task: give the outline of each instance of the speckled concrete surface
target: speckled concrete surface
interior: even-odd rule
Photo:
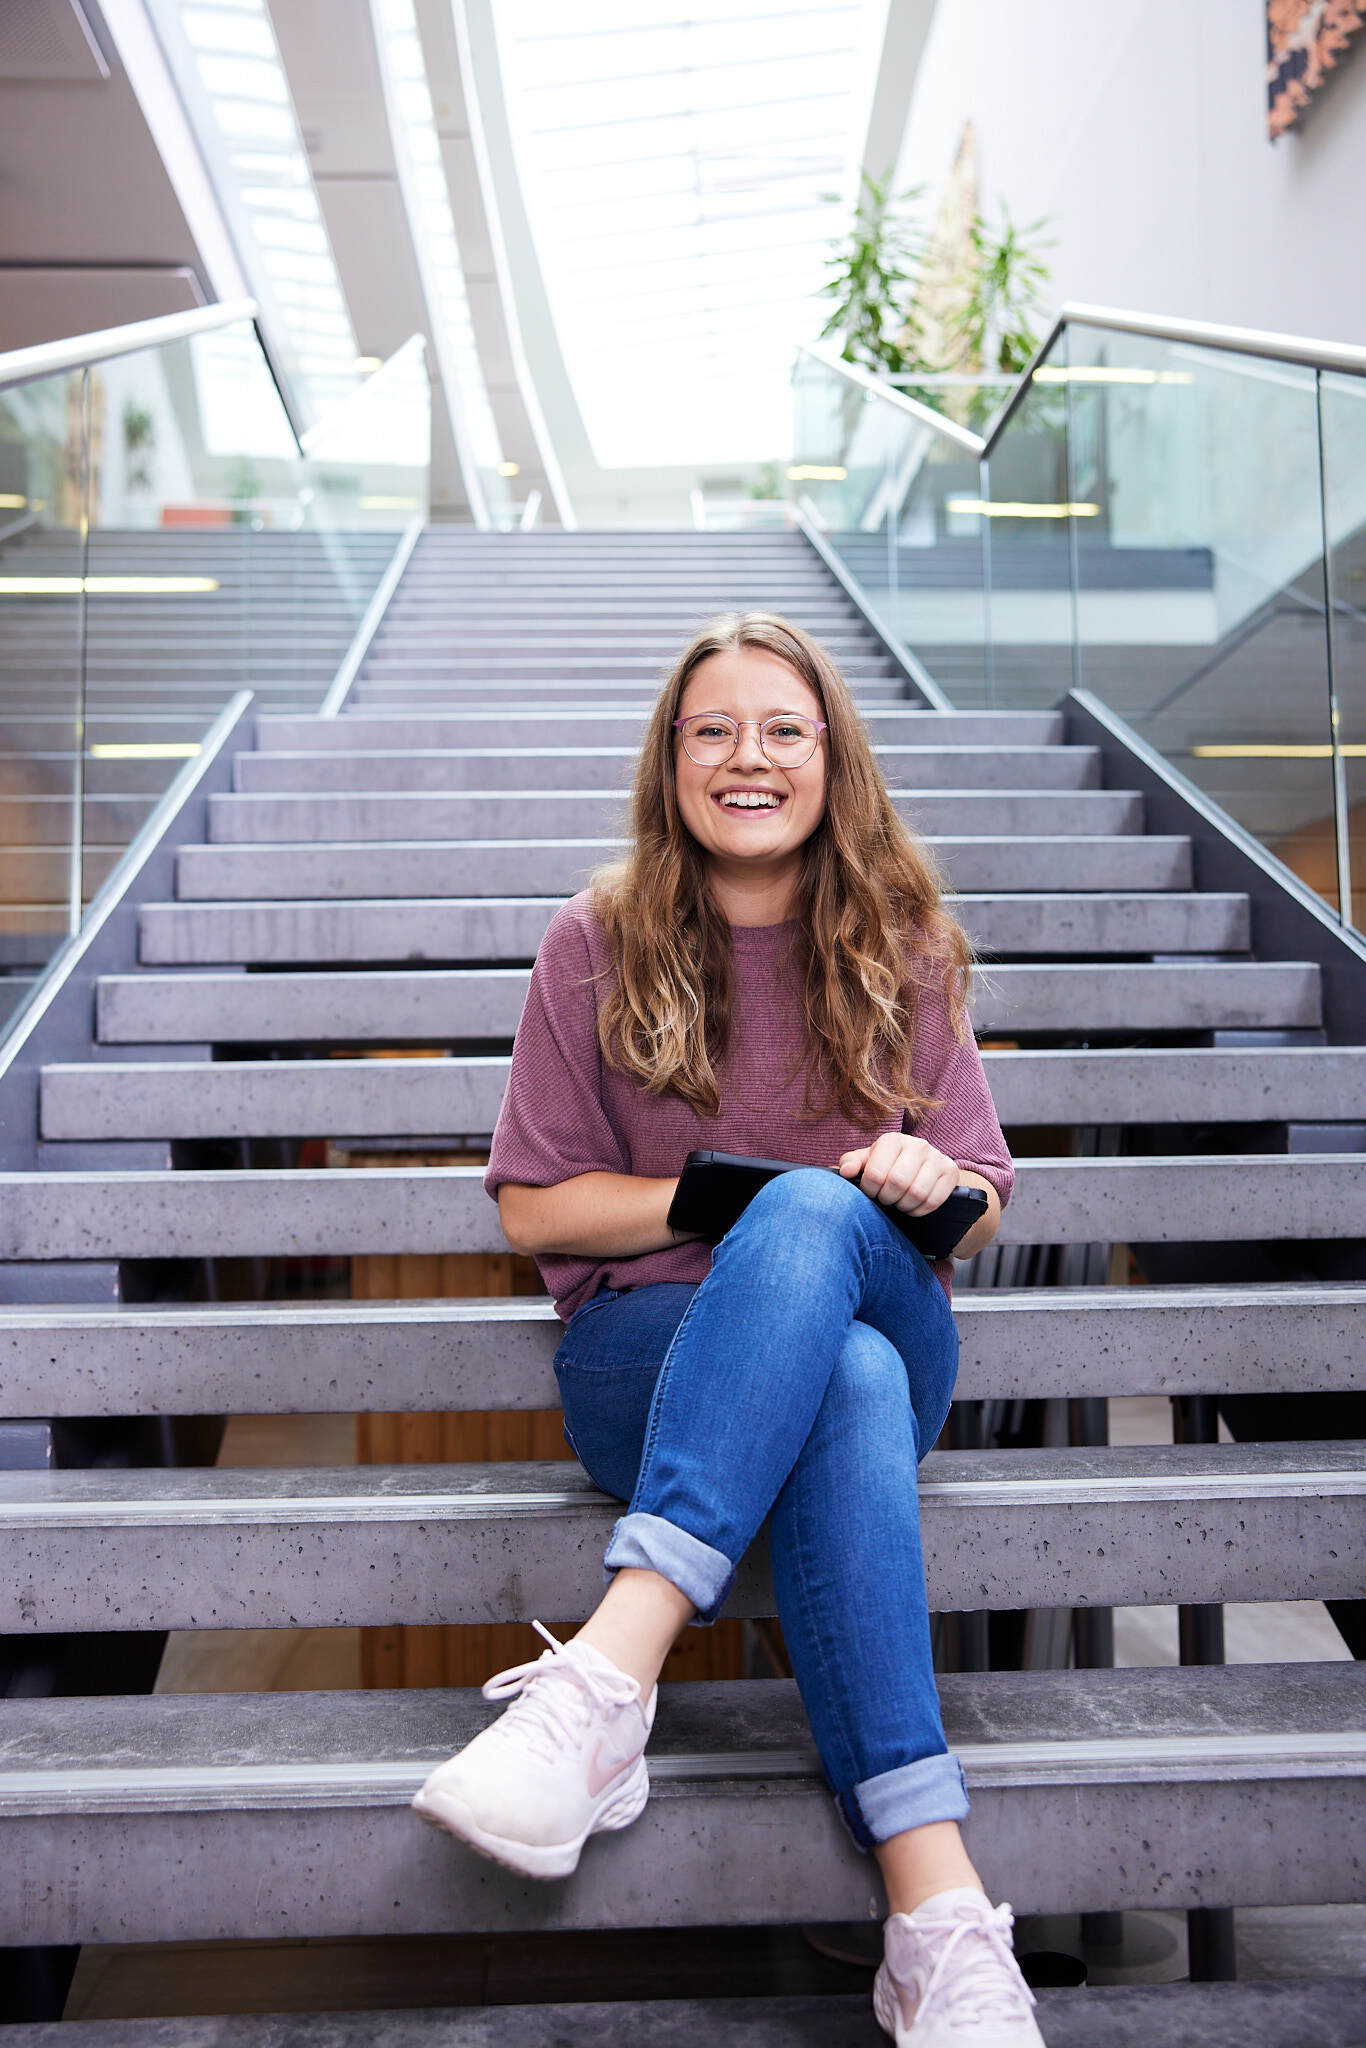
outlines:
[[[697,2048],[700,2043],[749,2048],[871,2048],[886,2038],[876,2026],[866,1994],[808,1998],[473,2008],[442,2011],[98,2022],[9,2028],[4,2039],[16,2048],[198,2048],[437,2048],[599,2048]],[[1049,2048],[1222,2048],[1360,2048],[1366,2043],[1366,1999],[1357,1980],[1331,1982],[1137,1987],[1039,1993],[1038,2018]]]
[[[500,741],[523,736],[542,745],[582,745],[587,737],[608,745],[640,745],[653,700],[651,691],[622,692],[598,706],[519,707],[514,703],[416,716],[396,712],[388,716],[352,712],[334,719],[274,714],[258,719],[256,740],[260,752],[370,751],[375,749],[478,745],[494,732]],[[949,744],[1054,745],[1062,741],[1062,717],[1051,711],[964,711],[941,713],[906,705],[871,708],[863,720],[873,740]],[[613,631],[613,625],[576,625],[560,616],[539,629],[558,648],[566,648],[587,633],[597,640]],[[532,641],[539,630],[524,618],[518,618],[518,638]],[[616,631],[636,639],[648,628],[616,621]],[[850,639],[848,627],[823,644],[833,647]]]
[[[507,1083],[507,1058],[469,1056],[398,1062],[346,1060],[48,1065],[41,1076],[41,1128],[45,1140],[154,1139],[206,1136],[295,1136],[323,1132],[392,1137],[493,1130]],[[1101,1123],[1339,1120],[1362,1114],[1366,1101],[1366,1047],[986,1052],[982,1059],[1000,1118],[1007,1127]]]
[[[621,1507],[597,1491],[577,1464],[516,1463],[342,1468],[0,1472],[0,1629],[24,1633],[73,1629],[470,1623],[578,1615],[591,1609],[601,1582],[601,1552]],[[1366,1548],[1366,1443],[930,1453],[922,1468],[920,1510],[931,1610],[1354,1597]],[[730,1612],[772,1614],[762,1540],[743,1561]]]
[[[466,748],[395,749],[370,753],[318,752],[239,754],[234,765],[234,789],[245,794],[398,789],[417,791],[564,788],[620,790],[629,784],[638,754],[638,746],[599,747],[595,745],[533,747],[506,745]],[[1089,747],[909,746],[891,743],[875,749],[885,777],[902,789],[1075,789],[1100,787],[1099,750]]]
[[[0,1792],[10,1883],[0,1895],[0,1941],[276,1939],[302,1936],[863,1919],[881,1911],[868,1864],[851,1847],[819,1780],[794,1686],[756,1680],[742,1686],[696,1684],[668,1690],[651,1750],[655,1792],[639,1824],[592,1844],[572,1884],[536,1887],[467,1855],[413,1821],[405,1802],[430,1763],[465,1741],[492,1711],[476,1694],[205,1696],[11,1702],[0,1713]],[[962,1676],[941,1681],[948,1738],[965,1760],[974,1800],[967,1841],[989,1887],[1027,1913],[1220,1902],[1293,1904],[1366,1897],[1363,1672],[1351,1665]]]
[[[339,1254],[367,1251],[505,1251],[496,1208],[481,1189],[482,1168],[256,1169],[219,1172],[0,1174],[0,1260]],[[1229,1239],[1346,1238],[1366,1235],[1366,1154],[1239,1155],[1023,1160],[999,1234],[999,1243],[1206,1242]]]
[[[473,898],[154,904],[143,905],[139,917],[139,959],[143,965],[287,964],[418,961],[512,961],[532,958],[558,903],[544,897]],[[1242,952],[1249,946],[1249,908],[1243,895],[1170,891],[1077,895],[1042,893],[1001,896],[967,893],[955,899],[955,909],[975,946],[994,956]]]
[[[107,1044],[370,1040],[389,1045],[411,1040],[428,1046],[462,1038],[513,1038],[528,979],[526,968],[249,975],[242,972],[102,977],[97,992],[99,1035]],[[994,964],[978,982],[972,1016],[980,1034],[1007,1027],[1020,1032],[1061,1028],[1098,1031],[1317,1026],[1321,1017],[1320,971],[1313,965],[1286,963],[1051,964],[1037,965]]]
[[[308,844],[290,847],[198,846],[180,850],[175,870],[178,900],[394,898],[543,894],[561,896],[582,888],[596,866],[621,852],[622,841],[602,838],[471,839],[442,843],[414,843],[410,826],[403,841],[384,844]],[[958,890],[1155,890],[1191,888],[1191,855],[1189,839],[1131,834],[1108,837],[937,837],[930,843]],[[524,830],[539,830],[534,816],[526,817]],[[54,849],[50,865],[57,872],[61,855]]]
[[[484,790],[455,792],[363,792],[243,794],[227,793],[210,799],[210,839],[215,842],[394,840],[408,838],[431,840],[527,836],[528,793]],[[945,796],[893,794],[894,805],[924,833],[1139,833],[1142,828],[1142,800],[1133,792],[1096,790],[1035,793],[1028,790],[981,792],[967,790]],[[553,837],[610,835],[622,829],[624,797],[578,789],[537,791],[532,800],[537,831]]]
[[[19,1414],[253,1413],[554,1407],[559,1398],[549,1363],[563,1327],[544,1296],[491,1299],[166,1308],[0,1308],[0,1379]],[[1220,1387],[1230,1392],[1345,1390],[1366,1388],[1366,1285],[1301,1284],[1239,1287],[960,1291],[954,1303],[960,1338],[959,1395],[964,1399],[1164,1393]]]

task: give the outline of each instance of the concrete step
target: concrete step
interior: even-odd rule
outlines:
[[[139,958],[144,965],[337,963],[429,960],[435,962],[532,960],[559,903],[548,897],[467,898],[150,904],[139,915]],[[1170,893],[961,895],[953,905],[976,948],[994,956],[1242,952],[1249,946],[1250,912],[1243,895]]]
[[[259,2015],[10,2025],[6,2048],[242,2048],[438,2048],[600,2048],[604,2042],[630,2042],[633,2048],[791,2048],[871,2048],[878,2035],[867,1992],[794,1996],[679,1999],[536,2005],[486,2005],[385,2013]],[[1366,2048],[1366,2008],[1359,1978],[1133,1986],[1039,1991],[1036,2016],[1050,2048],[1237,2048]]]
[[[650,1752],[654,1794],[635,1826],[591,1841],[573,1883],[546,1887],[491,1867],[415,1821],[407,1802],[429,1768],[471,1737],[495,1712],[475,1694],[444,1692],[16,1700],[8,1703],[0,1799],[10,1877],[0,1892],[0,1940],[9,1944],[277,1938],[618,1926],[865,1920],[880,1909],[867,1861],[847,1838],[820,1777],[796,1689],[782,1680],[664,1688]],[[1345,1902],[1363,1895],[1359,1843],[1366,1820],[1366,1673],[1349,1663],[1306,1667],[947,1674],[939,1680],[948,1740],[964,1764],[973,1801],[966,1842],[988,1888],[1023,1912],[1229,1904]]]
[[[535,681],[540,675],[592,683],[616,681],[641,687],[659,686],[671,664],[672,646],[626,654],[618,649],[601,652],[577,649],[549,655],[503,643],[499,654],[462,651],[458,642],[419,646],[391,644],[389,648],[374,650],[366,657],[364,687],[369,697],[399,694],[415,679],[438,684],[450,681],[496,682],[521,679]],[[899,678],[901,668],[883,653],[861,653],[843,656],[841,664],[851,681]]]
[[[354,1043],[444,1045],[457,1040],[513,1038],[529,981],[526,968],[457,970],[105,976],[97,985],[97,1030],[107,1044]],[[1322,1023],[1320,973],[1313,963],[995,964],[978,980],[972,1016],[979,1033],[1190,1031],[1218,1029],[1313,1029]]]
[[[424,1137],[492,1131],[505,1092],[509,1063],[505,1058],[465,1057],[442,1059],[284,1061],[48,1064],[41,1076],[41,1136],[46,1140],[285,1136]],[[1366,1047],[986,1052],[984,1064],[998,1114],[1006,1126],[1240,1122],[1331,1122],[1359,1118],[1366,1095]]]
[[[0,1471],[0,1631],[25,1635],[88,1630],[429,1625],[583,1617],[601,1596],[603,1551],[622,1508],[575,1463],[506,1461],[501,1463],[323,1467]],[[1333,1442],[928,1453],[920,1469],[919,1510],[931,1612],[1030,1607],[1356,1598],[1366,1537],[1366,1444]],[[775,1613],[763,1536],[743,1558],[726,1609],[734,1615]]]
[[[0,1371],[13,1416],[304,1413],[550,1409],[559,1403],[550,1361],[564,1329],[547,1296],[486,1299],[115,1308],[0,1307]],[[1132,1394],[1366,1391],[1366,1285],[1307,1283],[1214,1287],[960,1290],[953,1306],[962,1344],[956,1394],[963,1399],[1102,1397]]]
[[[257,900],[536,895],[562,896],[584,886],[595,868],[623,852],[625,841],[610,838],[516,840],[494,838],[460,841],[282,845],[194,846],[181,849],[176,862],[176,895],[181,901]],[[1132,834],[1111,836],[936,838],[930,842],[954,888],[967,891],[1140,890],[1191,889],[1191,846],[1188,838]]]
[[[312,753],[329,749],[365,751],[474,745],[491,736],[503,744],[524,735],[540,746],[579,746],[587,739],[606,746],[639,745],[651,708],[650,702],[640,701],[612,707],[546,710],[535,706],[490,707],[421,717],[379,716],[353,712],[332,719],[267,715],[257,720],[257,750]],[[1036,747],[1061,743],[1062,716],[1051,712],[990,713],[976,712],[940,713],[908,707],[871,709],[863,721],[874,740]]]
[[[215,842],[423,840],[526,838],[533,808],[537,832],[554,837],[613,837],[623,829],[627,799],[625,791],[526,789],[519,791],[470,791],[447,793],[337,793],[251,796],[227,793],[210,798],[210,838]],[[1101,836],[1142,832],[1143,800],[1136,792],[1091,790],[1059,792],[961,790],[892,797],[896,811],[921,832],[936,835]]]
[[[455,711],[467,706],[481,708],[500,700],[568,705],[573,708],[602,701],[616,701],[624,695],[638,693],[642,685],[607,681],[598,683],[542,677],[530,680],[424,682],[416,679],[399,688],[389,683],[378,688],[377,703],[367,706],[365,699],[367,685],[363,673],[347,700],[352,712],[429,708],[435,711]],[[904,705],[912,701],[914,692],[903,678],[850,678],[850,689],[856,704],[863,707],[876,704]],[[307,704],[280,708],[312,710]]]
[[[234,764],[234,789],[242,793],[400,790],[404,791],[577,789],[626,790],[639,755],[637,746],[509,746],[367,752],[256,753],[239,755]],[[900,790],[998,789],[1073,790],[1100,788],[1099,749],[1088,747],[913,746],[889,743],[875,749],[887,782]]]
[[[34,1173],[0,1175],[0,1261],[423,1252],[506,1251],[494,1204],[482,1191],[482,1167]],[[1025,1158],[1018,1163],[1015,1194],[1002,1219],[999,1244],[1344,1239],[1366,1236],[1366,1155],[1351,1152],[1126,1158]]]

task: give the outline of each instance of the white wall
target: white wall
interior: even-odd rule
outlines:
[[[914,93],[898,175],[902,184],[926,181],[931,205],[950,166],[965,118],[976,121],[986,211],[1001,196],[1019,221],[1054,216],[1049,312],[1068,299],[1344,341],[1366,342],[1366,264],[1361,257],[1366,198],[1366,33],[1348,50],[1302,117],[1302,128],[1273,144],[1266,137],[1264,8],[1256,0],[940,0]]]

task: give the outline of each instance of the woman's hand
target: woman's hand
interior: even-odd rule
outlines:
[[[859,1182],[863,1191],[885,1205],[916,1215],[926,1215],[939,1208],[962,1180],[957,1163],[922,1139],[908,1134],[885,1133],[868,1146],[845,1153],[839,1161],[840,1175]]]
[[[936,1210],[960,1184],[981,1188],[988,1197],[987,1211],[955,1246],[952,1256],[962,1261],[991,1243],[1000,1225],[1001,1208],[998,1190],[980,1174],[962,1168],[924,1140],[907,1134],[889,1133],[879,1137],[869,1146],[845,1153],[839,1161],[839,1171],[880,1202],[920,1216]]]

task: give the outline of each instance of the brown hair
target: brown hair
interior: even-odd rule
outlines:
[[[659,1095],[671,1089],[703,1113],[717,1114],[722,1103],[713,1065],[728,1046],[733,967],[729,930],[708,889],[705,854],[682,821],[677,798],[674,722],[685,687],[699,664],[715,653],[754,648],[779,657],[817,695],[828,730],[826,802],[823,819],[804,845],[797,904],[808,1070],[806,1100],[811,1110],[813,1077],[853,1121],[870,1125],[900,1106],[919,1116],[932,1102],[916,1088],[912,1069],[920,988],[933,984],[945,987],[955,1028],[963,1036],[971,956],[961,925],[942,905],[943,883],[932,855],[895,813],[849,689],[829,655],[803,630],[773,613],[719,615],[700,630],[680,655],[653,710],[637,767],[632,794],[632,842],[624,857],[595,873],[592,905],[609,938],[617,974],[599,1010],[599,1038],[605,1061]]]

